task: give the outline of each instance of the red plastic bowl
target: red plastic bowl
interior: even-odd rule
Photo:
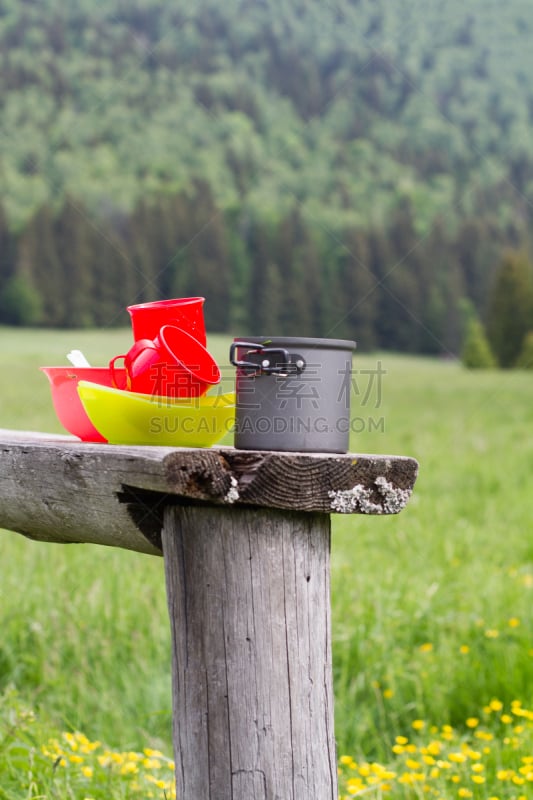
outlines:
[[[47,376],[50,383],[53,405],[59,421],[68,432],[87,442],[103,442],[107,441],[92,424],[85,411],[78,395],[77,387],[80,380],[90,381],[105,386],[114,386],[109,367],[61,367],[39,367]],[[125,385],[126,378],[124,370],[116,370],[119,375],[119,380],[124,382],[120,385]]]

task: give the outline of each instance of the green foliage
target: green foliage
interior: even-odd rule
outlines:
[[[492,368],[496,366],[484,328],[479,319],[474,317],[469,321],[461,355],[461,360],[464,366],[470,369],[477,369]]]
[[[526,255],[522,252],[510,251],[504,257],[494,280],[488,315],[488,335],[493,351],[502,367],[513,367],[520,354],[526,333],[530,330],[533,319],[533,268]]]
[[[380,354],[379,358],[357,352],[353,365],[356,369],[352,413],[359,423],[350,443],[352,452],[392,452],[417,457],[421,472],[411,501],[399,517],[332,517],[332,624],[338,751],[371,760],[389,758],[395,735],[409,735],[413,719],[424,719],[430,725],[453,724],[462,735],[467,717],[476,716],[496,697],[508,706],[515,699],[532,708],[531,593],[533,586],[533,547],[526,535],[533,512],[529,478],[533,444],[528,434],[533,423],[533,388],[530,373],[485,371],[465,371],[457,362]],[[22,704],[33,708],[58,730],[82,730],[89,738],[125,752],[150,746],[171,754],[170,647],[162,560],[110,548],[41,544],[2,531],[3,571],[0,592],[3,625],[0,646],[0,684],[15,686]],[[3,329],[0,367],[12,378],[0,387],[0,415],[5,427],[62,432],[53,412],[49,389],[38,365],[65,362],[65,353],[78,346],[94,364],[104,364],[130,340],[127,328],[108,331]],[[230,337],[208,335],[208,345],[226,368]],[[380,392],[376,383],[378,360],[382,371]],[[493,735],[502,736],[495,714]],[[234,370],[224,368],[224,374],[231,382]]]
[[[0,789],[2,800],[18,800],[23,797],[29,800],[58,800],[62,798],[81,800],[90,796],[91,800],[125,800],[132,797],[141,800],[152,797],[176,798],[173,761],[158,750],[146,747],[139,751],[116,752],[98,740],[91,740],[81,731],[57,730],[44,714],[37,714],[20,700],[19,693],[12,687],[8,687],[0,696]]]
[[[22,275],[14,275],[6,281],[0,294],[0,316],[7,324],[16,325],[32,325],[40,322],[42,309],[40,296]]]
[[[525,336],[521,352],[516,363],[517,368],[524,369],[533,369],[533,331],[529,331]]]
[[[4,167],[0,179],[0,189],[13,224],[20,229],[42,204],[61,205],[67,195],[78,196],[92,213],[111,210],[130,212],[144,196],[159,192],[179,192],[197,179],[208,180],[217,204],[225,211],[245,202],[255,213],[284,214],[294,197],[323,223],[336,217],[352,224],[381,225],[405,198],[413,204],[417,233],[426,233],[437,215],[447,214],[451,225],[461,219],[467,205],[499,219],[527,219],[527,196],[533,176],[533,148],[529,136],[531,91],[527,78],[532,66],[525,0],[509,0],[504,21],[497,8],[451,0],[445,8],[419,0],[339,2],[334,9],[316,0],[305,4],[232,0],[223,3],[150,0],[130,9],[120,0],[109,0],[104,9],[89,0],[73,4],[48,0],[31,4],[3,3],[0,38],[4,59],[1,80]]]
[[[203,294],[213,329],[345,336],[357,339],[360,348],[385,347],[415,352],[458,354],[463,337],[459,302],[467,297],[485,320],[493,268],[506,245],[531,247],[533,168],[533,141],[530,136],[533,95],[528,77],[533,70],[526,0],[508,0],[505,14],[483,2],[426,3],[421,0],[341,0],[337,3],[228,0],[223,3],[149,0],[129,5],[122,0],[24,3],[5,0],[0,10],[2,134],[0,148],[0,294],[14,273],[23,275],[40,297],[43,326],[111,326],[124,322],[124,306],[155,297]],[[16,319],[4,309],[0,323]],[[275,297],[277,307],[262,307]]]

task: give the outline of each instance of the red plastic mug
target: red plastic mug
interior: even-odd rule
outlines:
[[[127,354],[115,356],[109,364],[114,383],[117,387],[121,376],[116,376],[116,361],[123,358],[126,375],[126,388],[131,391],[155,396],[178,397],[199,397],[206,393],[211,386],[220,382],[221,377],[220,370],[216,362],[204,346],[193,335],[175,326],[165,324],[154,338],[148,338],[137,340]]]
[[[145,303],[126,307],[131,318],[134,340],[149,339],[155,339],[162,327],[166,325],[176,326],[190,334],[199,341],[202,345],[206,346],[206,335],[203,311],[204,297],[190,297],[164,300]]]

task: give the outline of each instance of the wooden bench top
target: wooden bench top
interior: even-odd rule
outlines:
[[[402,510],[408,501],[417,477],[418,465],[414,458],[392,455],[307,453],[237,450],[231,447],[197,449],[84,443],[72,437],[38,432],[0,430],[0,526],[41,541],[58,542],[92,542],[161,555],[161,531],[163,508],[167,503],[257,507],[319,513],[394,514]]]

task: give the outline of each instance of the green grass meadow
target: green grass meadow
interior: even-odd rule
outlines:
[[[383,354],[356,355],[354,363],[352,451],[411,455],[420,461],[420,475],[409,506],[397,517],[333,516],[332,549],[333,646],[337,736],[342,797],[447,798],[466,797],[514,800],[530,797],[533,780],[533,422],[533,373],[514,371],[467,372],[456,362]],[[93,545],[53,545],[29,541],[11,532],[0,533],[0,800],[44,799],[113,800],[119,798],[172,797],[171,773],[170,646],[162,559]],[[80,348],[96,366],[129,347],[130,331],[52,331],[0,329],[0,428],[64,432],[54,416],[47,380],[37,367],[66,363],[65,353]],[[208,342],[230,387],[234,374],[227,361],[229,337],[210,336]]]

